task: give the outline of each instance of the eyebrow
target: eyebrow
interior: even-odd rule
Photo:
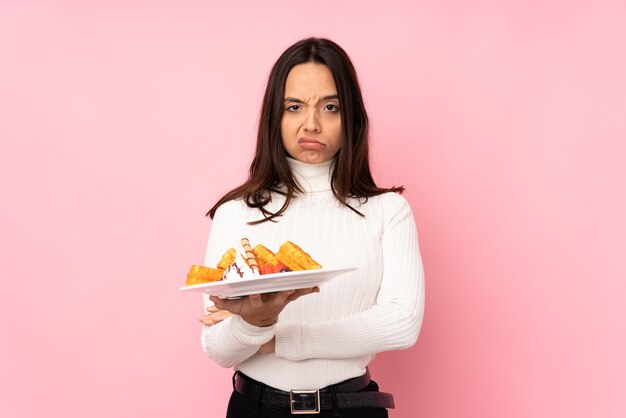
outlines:
[[[306,103],[302,100],[297,98],[291,97],[285,97],[284,101],[287,102],[292,102],[304,104]],[[328,95],[321,98],[320,101],[325,101],[334,99],[338,99],[338,95],[336,94],[332,94],[334,95]]]

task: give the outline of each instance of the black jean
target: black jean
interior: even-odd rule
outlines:
[[[322,418],[326,417],[343,418],[388,418],[388,413],[386,408],[360,408],[342,409],[338,410],[338,415],[332,410],[326,410],[322,411],[318,414],[312,414],[292,415],[288,409],[277,409],[262,402],[254,401],[233,390],[229,403],[226,418],[246,418],[250,417],[261,418],[277,418],[300,417],[318,417]],[[375,381],[370,381],[369,385],[360,391],[378,391],[378,386]]]

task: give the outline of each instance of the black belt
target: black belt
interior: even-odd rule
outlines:
[[[339,409],[367,407],[394,408],[393,396],[388,393],[373,391],[361,391],[372,381],[368,369],[364,375],[318,390],[292,390],[288,392],[276,389],[250,378],[240,372],[236,372],[233,378],[233,385],[235,390],[242,395],[256,402],[264,402],[272,406],[290,410],[292,414],[313,414],[318,413],[322,410],[330,410],[335,407]]]

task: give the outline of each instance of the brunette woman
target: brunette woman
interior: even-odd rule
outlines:
[[[305,248],[326,269],[353,267],[357,269],[327,283],[323,287],[250,296],[228,301],[210,296],[201,336],[203,350],[222,367],[235,367],[234,388],[226,417],[282,417],[297,413],[349,417],[385,417],[393,404],[392,395],[379,392],[366,367],[378,352],[408,348],[415,343],[421,326],[424,308],[424,279],[416,229],[410,206],[400,194],[402,187],[383,188],[376,186],[369,169],[368,120],[354,67],[343,49],[329,39],[309,38],[292,45],[279,58],[271,70],[263,101],[256,150],[247,181],[221,198],[208,213],[213,219],[205,265],[215,265],[224,251],[246,237],[269,248],[277,248],[287,239]]]

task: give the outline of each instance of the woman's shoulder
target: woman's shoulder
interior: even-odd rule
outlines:
[[[364,220],[371,222],[379,222],[385,224],[395,217],[405,212],[411,212],[410,206],[405,197],[395,192],[386,192],[381,194],[364,198],[351,198],[350,205],[361,213],[365,215]]]
[[[409,201],[403,196],[395,192],[389,192],[380,195],[382,221],[384,226],[384,230],[395,227],[398,225],[408,226],[415,219]]]
[[[246,206],[246,204],[243,198],[235,198],[227,201],[221,204],[216,210],[215,214],[214,219],[221,219],[235,217],[240,217],[243,211]]]
[[[366,198],[359,198],[360,205],[369,205],[381,207],[383,209],[391,210],[409,206],[409,204],[405,197],[398,193],[390,191],[377,195]]]
[[[400,206],[409,205],[408,201],[404,196],[397,192],[391,191],[378,195],[384,204],[392,205],[396,205]]]

